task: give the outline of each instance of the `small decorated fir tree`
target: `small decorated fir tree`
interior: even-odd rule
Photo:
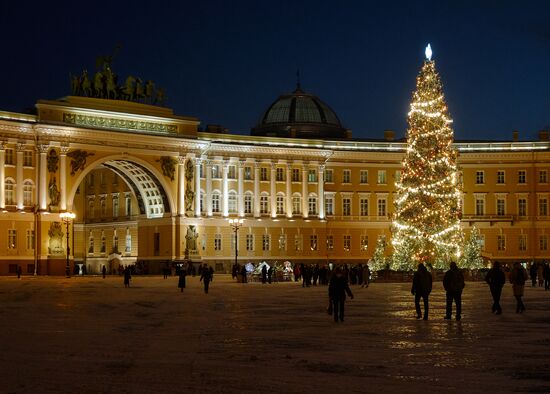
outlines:
[[[479,230],[474,226],[471,230],[469,240],[465,243],[464,252],[462,257],[459,262],[460,268],[473,269],[479,269],[485,267],[485,262],[481,255],[482,248],[481,237]]]

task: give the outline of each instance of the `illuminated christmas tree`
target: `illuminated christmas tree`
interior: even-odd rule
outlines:
[[[413,94],[410,112],[408,114],[407,149],[404,158],[401,179],[396,185],[398,194],[395,203],[395,214],[392,226],[393,234],[394,260],[391,267],[414,268],[421,261],[435,268],[446,268],[451,260],[457,261],[461,254],[462,234],[460,227],[460,190],[458,186],[457,153],[452,147],[453,139],[452,121],[449,116],[442,89],[442,84],[431,57],[431,49],[429,44],[426,50],[426,59],[417,78],[416,90]]]
[[[385,237],[378,237],[376,247],[371,261],[369,265],[372,271],[378,271],[383,270],[387,268],[387,260],[385,256],[386,242]]]
[[[479,230],[474,226],[471,230],[469,238],[464,247],[464,253],[460,261],[460,265],[462,268],[473,269],[479,269],[485,267],[485,261],[481,255],[482,247],[482,239]]]

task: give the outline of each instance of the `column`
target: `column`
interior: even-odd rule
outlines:
[[[308,216],[308,169],[307,165],[304,164],[302,168],[302,214],[303,218],[307,218]]]
[[[17,147],[16,160],[16,183],[17,181],[16,190],[16,199],[17,209],[24,209],[23,188],[24,176],[23,167],[24,144],[18,142]]]
[[[201,215],[201,210],[200,203],[201,199],[200,194],[200,190],[201,160],[200,158],[196,158],[195,161],[195,217],[200,217]]]
[[[275,163],[271,163],[270,184],[270,192],[271,196],[270,201],[270,205],[271,217],[274,218],[277,216],[276,203],[276,165]]]
[[[227,161],[223,161],[222,164],[222,202],[221,200],[222,206],[222,213],[223,217],[227,217],[228,215],[228,172],[229,162]]]
[[[69,148],[67,147],[61,147],[60,154],[60,211],[67,211],[67,199],[66,178],[66,159]]]
[[[256,161],[254,164],[254,217],[260,217],[260,163]]]
[[[207,160],[205,166],[206,164],[206,189],[205,198],[207,214],[208,217],[211,217],[213,213],[212,210],[212,162],[209,160]]]
[[[318,195],[319,193],[318,202],[318,211],[319,219],[323,219],[325,218],[325,214],[324,191],[324,176],[325,164],[320,164],[318,170]]]
[[[291,172],[292,168],[290,163],[287,163],[286,172],[286,214],[287,218],[291,218],[293,214],[292,209],[292,189],[291,184],[292,176]]]
[[[185,156],[178,156],[178,212],[179,216],[185,216],[185,171],[184,167],[185,161]]]
[[[0,209],[5,209],[5,146],[4,142],[0,142]]]
[[[244,208],[244,162],[240,161],[239,160],[238,167],[238,194],[237,198],[238,204],[238,213],[239,217],[245,217]]]
[[[38,145],[38,149],[40,153],[40,160],[39,167],[40,171],[39,184],[39,210],[47,210],[47,159],[48,145]]]

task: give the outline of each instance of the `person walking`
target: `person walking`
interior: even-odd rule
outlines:
[[[500,299],[503,287],[505,283],[505,275],[503,271],[499,262],[495,261],[492,267],[488,272],[485,278],[485,280],[489,285],[492,297],[493,298],[492,313],[499,315],[503,312],[500,303]]]
[[[547,261],[544,265],[543,271],[544,283],[545,290],[549,290],[550,288],[550,267]]]
[[[461,297],[463,289],[465,285],[463,273],[458,268],[455,262],[450,262],[450,269],[445,274],[443,280],[443,285],[446,292],[446,314],[444,318],[448,320],[451,319],[452,313],[452,303],[455,302],[456,312],[455,319],[460,322],[461,318]]]
[[[178,283],[178,289],[179,287],[182,293],[183,291],[183,290],[186,286],[186,280],[187,270],[183,267],[180,269]]]
[[[413,277],[413,281],[412,285],[411,292],[415,297],[416,318],[419,319],[422,317],[420,305],[420,299],[422,298],[424,305],[424,312],[423,319],[428,321],[429,303],[429,295],[432,289],[432,276],[427,270],[423,263],[419,263],[418,268]]]
[[[103,265],[102,270],[102,276],[104,280],[106,277],[106,267],[107,266]]]
[[[532,287],[536,287],[537,268],[534,262],[532,262],[530,266],[529,272],[532,284]]]
[[[17,267],[17,278],[19,279],[21,278],[22,270],[21,266],[19,264]]]
[[[348,283],[347,279],[344,274],[341,268],[337,267],[334,272],[330,280],[328,289],[329,295],[329,301],[332,305],[332,309],[335,322],[344,322],[344,308],[346,297],[346,293],[352,299],[354,298],[353,294],[350,289]]]
[[[363,271],[363,283],[362,287],[368,287],[370,282],[370,270],[368,262],[365,265]]]
[[[131,274],[129,266],[124,269],[124,283],[125,287],[130,287]]]
[[[209,288],[209,284],[213,279],[213,271],[212,267],[210,267],[205,263],[203,267],[202,268],[201,274],[200,281],[202,281],[204,285],[204,290],[207,295],[208,293]]]
[[[539,263],[537,266],[537,273],[538,287],[543,287],[544,282],[544,278],[543,271],[544,273],[544,268],[542,263]]]
[[[246,267],[244,264],[241,269],[241,275],[242,283],[247,283],[247,274]]]
[[[522,313],[526,310],[522,299],[524,292],[525,283],[528,278],[527,272],[519,262],[516,262],[510,274],[510,283],[512,284],[514,297],[515,297],[517,302],[516,309],[516,313]]]
[[[272,278],[274,269],[272,265],[268,270],[267,273],[267,279],[269,284],[273,283],[272,282]]]

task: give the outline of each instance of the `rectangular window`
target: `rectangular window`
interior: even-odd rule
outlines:
[[[539,250],[542,251],[547,251],[548,249],[548,235],[544,234],[541,234],[539,238]]]
[[[378,207],[378,216],[381,217],[385,217],[386,215],[386,199],[378,199],[378,203],[377,201]]]
[[[527,216],[527,200],[523,198],[519,198],[521,199],[518,199],[518,216]]]
[[[325,172],[325,182],[328,183],[333,183],[333,170],[331,169],[327,169]]]
[[[250,195],[245,195],[244,202],[244,210],[245,214],[251,214],[252,212],[252,196]]]
[[[107,216],[106,202],[104,197],[100,201],[100,207],[101,217],[103,218]]]
[[[300,196],[293,196],[292,199],[292,204],[293,214],[300,214],[302,209],[301,204],[301,200]]]
[[[292,171],[292,182],[299,182],[300,180],[300,170],[296,168],[293,168]]]
[[[280,195],[278,195],[276,199],[276,213],[279,215],[281,215],[285,213],[285,200],[284,196]]]
[[[539,216],[547,216],[548,214],[548,202],[547,198],[540,198],[539,201]]]
[[[360,215],[363,216],[368,216],[368,208],[369,204],[368,203],[368,199],[364,198],[360,199]]]
[[[284,169],[279,167],[277,167],[276,170],[276,181],[284,181]]]
[[[476,171],[476,184],[484,184],[484,171]]]
[[[506,247],[506,240],[504,235],[497,235],[497,250],[500,251],[504,251]]]
[[[311,169],[309,170],[308,171],[308,182],[317,182],[317,177],[316,170],[312,169]]]
[[[526,182],[526,172],[525,170],[522,170],[518,171],[518,183],[521,184],[525,184]]]
[[[368,170],[361,170],[360,173],[360,183],[363,184],[368,184]]]
[[[244,179],[247,180],[252,180],[252,168],[250,166],[246,166],[245,168],[244,166]]]
[[[332,197],[326,197],[325,200],[325,207],[326,215],[332,216],[333,214],[334,216],[334,201]]]
[[[131,214],[131,198],[132,197],[128,196],[126,197],[125,198],[125,216],[130,216]]]
[[[396,170],[395,173],[395,182],[396,184],[401,182],[401,178],[402,172],[401,170]]]
[[[5,152],[5,164],[8,165],[13,165],[14,163],[14,158],[13,149],[6,149]]]
[[[350,252],[351,248],[351,235],[344,235],[343,238],[343,248],[345,252]]]
[[[505,201],[506,200],[498,198],[500,199],[497,199],[497,215],[500,216],[504,216],[505,214]]]
[[[228,179],[236,179],[236,166],[232,165],[228,166]]]
[[[519,243],[518,248],[519,246],[519,251],[526,251],[527,249],[527,235],[525,234],[520,234],[519,237]]]
[[[262,250],[265,251],[269,251],[270,249],[270,235],[268,234],[263,234],[262,237]]]
[[[34,230],[30,229],[29,228],[26,232],[26,242],[27,250],[34,250],[35,246],[35,234]]]
[[[497,184],[504,184],[505,182],[505,172],[503,170],[499,170],[498,172],[497,170]]]
[[[368,248],[368,236],[366,235],[362,235],[360,241],[361,243],[360,248],[361,246],[361,251],[366,252]]]
[[[485,203],[485,200],[482,198],[476,198],[475,201],[475,214],[478,216],[483,216],[485,213],[484,207]]]
[[[213,179],[220,178],[221,176],[220,172],[219,167],[218,165],[212,165],[212,177]]]
[[[351,171],[346,169],[347,170],[343,170],[343,178],[342,182],[345,183],[351,183]]]
[[[246,250],[249,251],[254,251],[254,235],[252,234],[246,234]]]
[[[29,150],[25,150],[23,153],[23,165],[26,167],[32,167],[33,165],[33,152]]]
[[[328,235],[326,241],[327,245],[327,249],[328,251],[332,251],[334,247],[334,242],[333,235]]]
[[[263,214],[268,214],[268,205],[269,207],[268,201],[269,197],[265,195],[261,195],[263,196],[260,196],[260,213]]]
[[[212,197],[212,212],[216,213],[220,212],[220,195],[218,194],[213,194]]]
[[[316,197],[309,197],[308,202],[308,214],[311,215],[316,215],[317,213],[317,201]]]
[[[547,170],[540,170],[539,173],[539,183],[547,183]]]
[[[119,201],[118,197],[113,197],[112,201],[113,217],[115,218],[119,216]]]
[[[349,198],[344,198],[343,201],[343,207],[342,205],[343,212],[343,216],[351,216],[351,199]]]
[[[386,170],[378,170],[378,176],[377,183],[383,185],[384,185],[387,183],[386,180]]]
[[[268,181],[268,172],[266,167],[261,167],[260,170],[260,180],[263,181]]]
[[[156,233],[158,232],[154,233],[154,256],[159,256],[160,254],[160,233]],[[103,235],[102,239],[101,248],[101,253],[105,253],[106,249],[105,238]]]
[[[310,250],[312,251],[316,251],[317,249],[317,235],[315,234],[311,235],[310,236]]]
[[[214,241],[214,250],[217,251],[221,251],[222,249],[222,239],[221,234],[215,234]]]
[[[480,234],[479,237],[479,244],[481,249],[484,250],[485,250],[485,236],[484,234]]]
[[[300,235],[295,235],[294,242],[294,247],[295,251],[302,251],[302,236]]]
[[[286,250],[286,242],[287,238],[286,234],[280,234],[279,239],[279,250],[284,251]]]

